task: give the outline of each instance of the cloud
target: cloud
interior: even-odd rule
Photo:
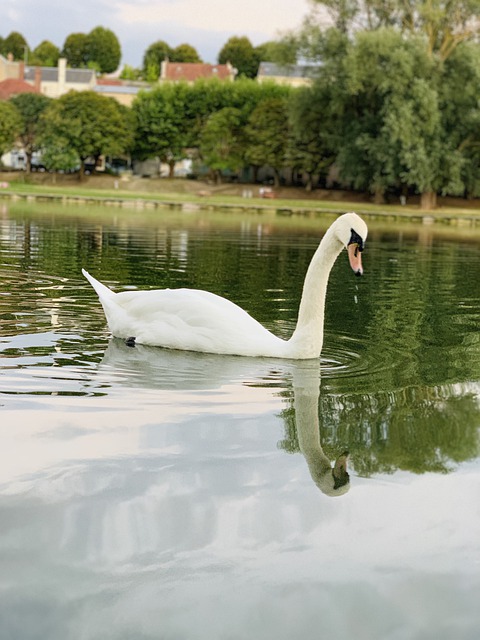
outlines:
[[[147,24],[155,23],[159,25],[167,23],[171,23],[180,25],[187,30],[200,30],[214,32],[234,31],[242,35],[256,30],[272,36],[276,31],[297,26],[305,12],[308,3],[296,0],[243,0],[239,3],[235,2],[228,3],[223,0],[162,0],[155,2],[133,2],[125,1],[115,4],[121,21],[130,24],[140,23]],[[299,20],[294,21],[297,15]]]

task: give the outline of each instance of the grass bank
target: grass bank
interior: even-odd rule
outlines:
[[[120,178],[112,176],[89,176],[81,183],[76,176],[43,174],[34,174],[26,180],[24,174],[14,173],[0,173],[0,198],[37,200],[44,201],[50,199],[71,204],[76,202],[82,204],[86,202],[140,208],[156,208],[169,207],[187,210],[193,207],[228,211],[245,209],[274,210],[283,215],[307,215],[313,212],[329,212],[333,213],[354,210],[361,214],[372,216],[419,219],[424,222],[457,222],[474,225],[480,224],[480,202],[440,197],[438,208],[428,212],[420,210],[418,198],[411,198],[403,207],[398,201],[374,205],[367,195],[350,192],[319,190],[309,193],[299,188],[283,187],[275,191],[275,198],[267,199],[260,197],[259,186],[234,184],[214,185],[203,182],[188,180],[148,179],[131,176]]]

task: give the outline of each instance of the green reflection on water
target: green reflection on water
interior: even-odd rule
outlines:
[[[334,267],[328,288],[321,393],[318,400],[320,442],[330,459],[348,448],[357,473],[365,475],[402,469],[418,473],[429,471],[446,472],[455,464],[478,456],[480,367],[479,236],[474,233],[416,226],[402,227],[372,224],[364,256],[365,278],[353,280],[343,255]],[[37,366],[85,367],[89,371],[100,361],[108,336],[103,315],[96,297],[79,274],[82,266],[119,290],[125,287],[196,287],[210,290],[236,301],[273,331],[286,338],[293,330],[306,267],[331,217],[308,219],[282,219],[271,215],[147,214],[52,209],[43,213],[7,209],[0,227],[2,294],[0,301],[0,331],[5,347],[2,354],[12,367]],[[285,436],[280,446],[288,451],[299,451],[292,388],[287,375],[283,394],[291,406],[284,410]],[[52,331],[55,337],[46,344],[33,344],[28,335]],[[7,338],[25,334],[24,344],[11,344]]]

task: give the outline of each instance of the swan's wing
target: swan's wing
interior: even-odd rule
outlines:
[[[242,355],[262,355],[269,344],[285,342],[272,334],[240,307],[226,299],[206,291],[187,289],[166,289],[147,291],[128,291],[119,293],[112,298],[102,301],[110,328],[114,335],[125,338],[134,336],[139,343],[182,349],[220,353],[230,353]]]

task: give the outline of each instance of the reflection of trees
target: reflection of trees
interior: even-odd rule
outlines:
[[[474,392],[463,386],[445,385],[434,387],[411,387],[385,393],[381,391],[367,394],[321,394],[319,405],[320,440],[327,455],[332,459],[344,449],[349,449],[353,465],[358,473],[366,476],[376,473],[389,473],[399,469],[417,473],[450,471],[453,465],[479,456],[478,430],[480,422],[480,407]],[[285,423],[285,438],[279,445],[288,452],[299,451],[293,404],[281,413]]]
[[[319,415],[321,443],[332,460],[342,449],[349,449],[355,469],[363,474],[400,468],[415,471],[446,470],[450,464],[473,457],[478,451],[476,431],[480,413],[472,390],[461,386],[468,381],[480,381],[480,337],[478,332],[480,264],[475,237],[464,243],[445,238],[440,242],[434,231],[421,226],[379,233],[373,225],[364,256],[365,278],[353,280],[342,255],[331,273],[327,297],[325,350],[335,354],[341,338],[347,338],[363,368],[351,376],[323,376]],[[329,220],[314,220],[300,230],[290,221],[279,223],[263,217],[202,214],[173,218],[156,213],[150,217],[135,212],[131,219],[125,214],[54,210],[41,216],[37,213],[9,213],[0,223],[0,248],[7,277],[2,278],[2,296],[0,300],[0,328],[5,335],[51,330],[51,309],[58,310],[60,327],[104,330],[104,317],[87,283],[80,276],[81,266],[88,267],[105,281],[141,287],[200,287],[225,295],[246,308],[267,327],[288,338],[294,324],[307,265]],[[287,433],[282,446],[288,450],[299,450],[292,408],[283,412]],[[56,356],[53,345],[38,348]]]

